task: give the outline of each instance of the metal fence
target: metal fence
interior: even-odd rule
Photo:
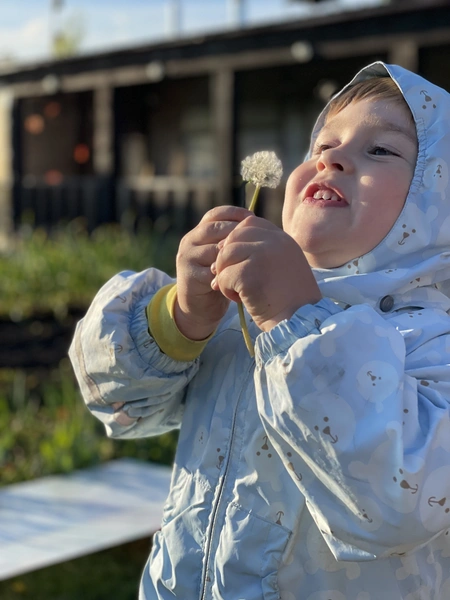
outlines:
[[[214,181],[200,180],[173,177],[131,178],[117,180],[99,177],[70,177],[55,185],[25,181],[15,183],[12,190],[13,222],[17,229],[23,222],[47,228],[81,217],[85,218],[87,228],[91,231],[104,222],[117,222],[129,227],[136,227],[141,220],[145,220],[164,229],[172,229],[182,234],[194,226],[205,212],[216,204],[216,187]]]
[[[214,206],[217,202],[216,186],[213,182],[206,180],[191,179],[171,177],[157,177],[155,178],[130,178],[118,182],[116,189],[117,220],[122,223],[127,223],[127,219],[138,224],[142,220],[148,220],[162,230],[173,229],[182,234],[194,227],[205,212]]]

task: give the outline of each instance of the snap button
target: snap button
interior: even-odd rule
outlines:
[[[381,312],[388,312],[393,308],[394,304],[394,299],[391,295],[387,295],[380,300],[380,304],[379,304]]]

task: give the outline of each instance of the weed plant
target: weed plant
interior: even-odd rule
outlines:
[[[25,574],[0,583],[0,600],[136,600],[138,596],[139,580],[149,553],[150,545],[150,540],[144,539],[114,548]]]
[[[135,232],[114,224],[102,225],[89,235],[82,220],[78,219],[65,226],[53,230],[51,234],[44,230],[23,226],[13,241],[9,252],[0,256],[0,280],[2,284],[2,292],[0,296],[0,315],[18,321],[26,317],[50,312],[62,319],[71,308],[87,307],[98,290],[112,275],[123,270],[140,271],[152,265],[171,274],[174,270],[176,248],[179,240],[175,235],[160,228],[142,226]]]
[[[177,433],[139,440],[112,440],[107,438],[102,424],[93,417],[83,403],[68,358],[62,356],[59,366],[51,370],[0,369],[0,486],[57,473],[66,473],[116,458],[131,457],[170,465],[173,461]],[[23,227],[7,254],[0,256],[0,278],[2,290],[0,297],[0,319],[19,321],[27,317],[52,314],[58,319],[63,319],[71,309],[85,309],[101,286],[114,274],[122,270],[142,270],[152,265],[173,274],[175,254],[178,242],[176,237],[154,227],[131,232],[114,225],[101,226],[89,236],[82,221],[78,220],[49,234],[43,230]],[[132,600],[137,597],[139,579],[149,551],[150,540],[142,540],[0,582],[0,600],[100,600],[112,598],[116,600]]]
[[[27,372],[20,370],[0,370],[0,464],[0,485],[8,484],[56,473],[65,473],[116,458],[130,457],[171,465],[176,442],[176,434],[167,434],[159,437],[136,440],[114,440],[107,438],[102,424],[91,415],[81,399],[68,359],[63,359],[58,369],[48,372]]]
[[[103,225],[88,235],[83,220],[79,219],[65,226],[48,233],[42,229],[21,228],[8,253],[0,256],[0,279],[2,286],[0,297],[0,318],[18,321],[27,317],[52,314],[62,320],[72,308],[85,309],[101,286],[114,274],[123,270],[139,271],[152,265],[173,274],[177,239],[163,228],[142,226],[135,232],[116,225]],[[175,440],[174,435],[142,440],[112,440],[107,438],[102,425],[89,412],[82,401],[68,359],[63,356],[58,369],[34,371],[0,369],[0,485],[31,479],[49,474],[68,472],[100,462],[126,456],[168,464],[172,463]]]

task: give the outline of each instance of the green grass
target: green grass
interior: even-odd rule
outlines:
[[[27,372],[20,370],[0,370],[0,461],[0,486],[56,473],[66,473],[116,458],[130,457],[169,465],[173,462],[177,433],[170,433],[159,437],[134,440],[112,440],[107,438],[102,424],[91,415],[81,398],[68,359],[63,359],[58,369],[47,372]]]
[[[173,433],[158,437],[138,440],[112,440],[107,438],[102,424],[90,414],[81,397],[68,359],[62,357],[58,367],[51,370],[0,369],[0,486],[58,473],[66,473],[116,458],[130,457],[171,465],[178,435]],[[16,321],[32,316],[37,321],[42,314],[54,313],[55,317],[63,319],[71,308],[83,309],[87,307],[98,290],[113,274],[126,269],[137,271],[153,266],[173,274],[178,239],[154,228],[134,234],[113,225],[100,227],[89,237],[79,220],[48,235],[44,230],[23,229],[8,254],[0,255],[0,279],[2,283],[0,298],[0,318],[9,318]],[[94,554],[0,582],[0,600],[137,600],[140,577],[149,553],[150,543],[147,539]]]
[[[146,539],[131,543],[108,550],[100,552],[10,579],[0,583],[0,600],[136,600],[138,596],[139,581],[150,551],[150,541]]]
[[[90,235],[84,230],[82,221],[75,221],[68,225],[54,231],[50,237],[42,228],[35,230],[24,228],[12,244],[10,251],[0,257],[0,279],[3,288],[0,297],[0,316],[8,316],[15,321],[33,315],[52,312],[58,317],[64,317],[70,307],[87,307],[98,290],[111,276],[122,270],[139,271],[151,266],[159,268],[171,274],[174,272],[175,256],[179,238],[153,228],[132,233],[116,225],[103,225]]]
[[[0,370],[0,486],[50,474],[68,472],[115,458],[130,457],[172,465],[176,442],[176,432],[159,437],[136,440],[112,440],[107,438],[102,425],[90,413],[81,399],[68,359],[63,359],[58,369],[48,372],[28,372],[21,370]],[[137,600],[139,581],[150,550],[150,539],[145,539],[32,572],[0,583],[0,600]]]
[[[10,252],[0,257],[0,279],[2,286],[0,297],[0,317],[18,320],[32,316],[38,321],[39,315],[53,313],[56,318],[64,318],[71,308],[86,309],[99,289],[108,279],[121,270],[139,271],[152,265],[173,274],[178,238],[166,232],[162,226],[142,227],[135,233],[114,224],[101,226],[88,236],[82,220],[78,219],[48,234],[43,230],[23,226],[12,245]],[[81,399],[68,359],[61,357],[59,368],[49,371],[0,370],[0,485],[56,473],[63,473],[115,458],[128,456],[170,464],[173,458],[175,435],[143,440],[113,441],[107,438],[102,425],[92,417]]]

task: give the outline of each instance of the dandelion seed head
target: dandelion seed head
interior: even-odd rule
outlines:
[[[250,182],[257,186],[264,187],[275,188],[279,185],[283,172],[282,164],[273,151],[261,151],[245,158],[241,163],[241,174],[244,181]]]

